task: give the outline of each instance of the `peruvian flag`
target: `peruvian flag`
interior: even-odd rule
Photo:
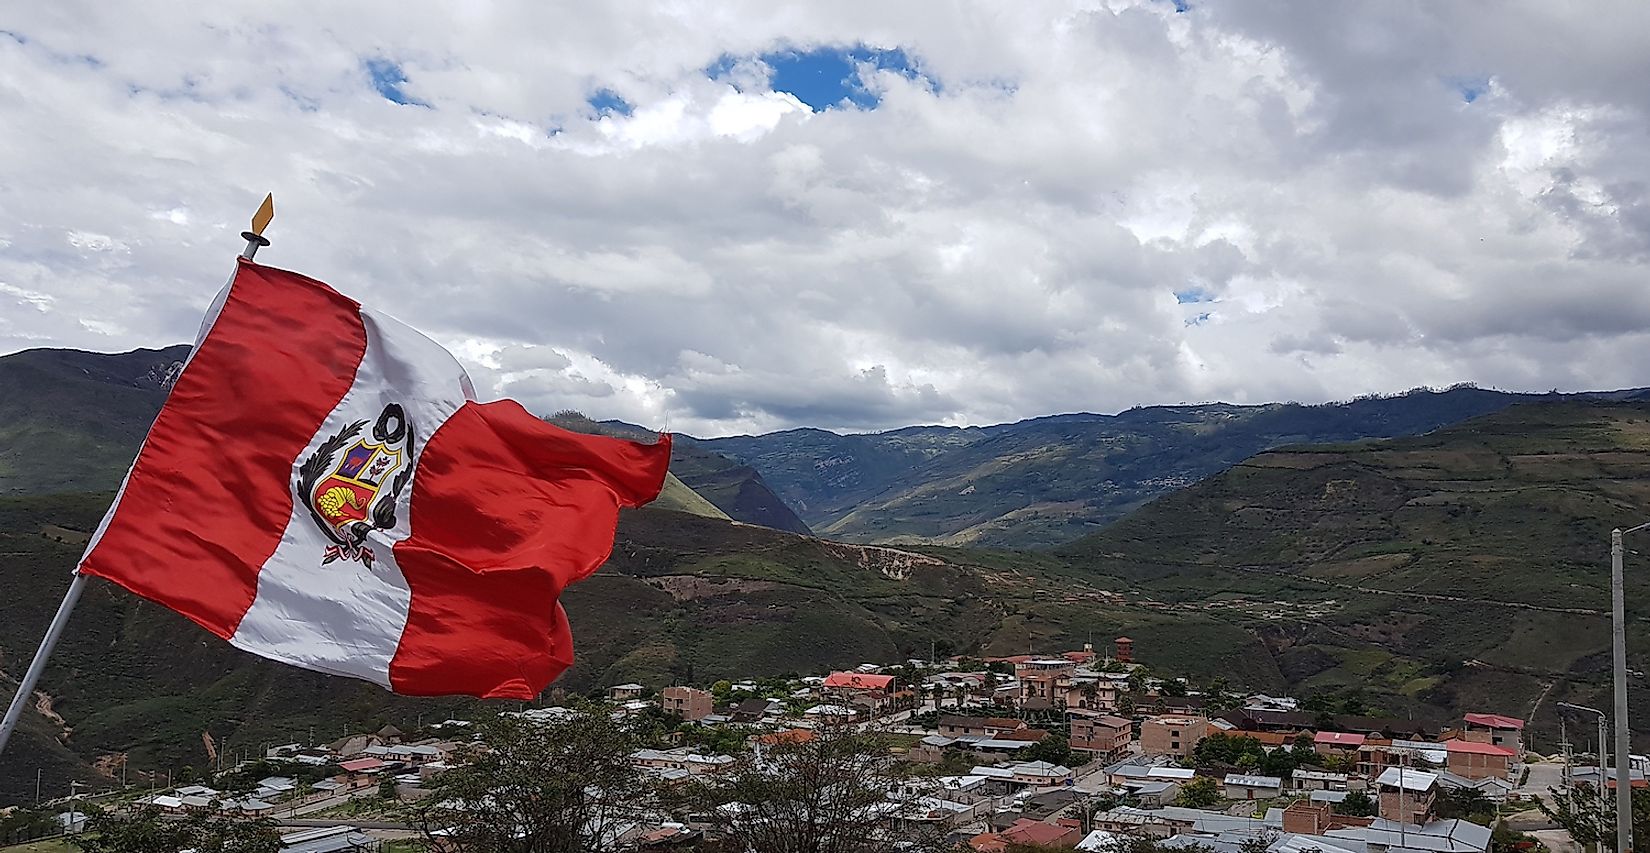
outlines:
[[[78,568],[175,610],[239,648],[295,666],[365,679],[404,694],[532,698],[572,663],[572,635],[557,597],[567,585],[591,574],[610,555],[619,507],[636,507],[657,498],[669,465],[669,435],[652,445],[571,433],[544,422],[513,402],[476,403],[468,376],[447,350],[402,323],[357,304],[317,280],[244,261],[209,313],[197,345]]]

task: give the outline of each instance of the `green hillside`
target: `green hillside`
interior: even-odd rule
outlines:
[[[54,349],[30,350],[0,357],[0,495],[116,488],[164,399],[173,377],[187,355],[189,347],[175,346],[160,350],[138,350],[117,355]]]
[[[1292,690],[1302,693],[1355,689],[1391,708],[1429,715],[1478,707],[1521,715],[1533,713],[1538,737],[1556,733],[1555,701],[1608,702],[1608,530],[1650,519],[1650,405],[1639,403],[1568,403],[1519,406],[1421,437],[1337,446],[1297,447],[1261,454],[1205,482],[1159,499],[1104,531],[1060,550],[1076,567],[1175,605],[1218,612],[1264,638]],[[1641,672],[1650,666],[1650,558],[1632,555],[1628,573],[1631,666]],[[1650,732],[1650,704],[1643,689],[1634,695],[1635,729]]]
[[[1540,397],[1461,387],[1442,392],[1418,391],[1391,398],[1365,398],[1342,404],[1237,406],[1224,404],[1139,408],[1115,415],[1069,414],[982,428],[916,427],[875,434],[839,435],[815,429],[701,441],[700,445],[755,467],[815,531],[838,539],[895,544],[920,542],[997,547],[1036,547],[1068,542],[1097,530],[1156,497],[1201,480],[1266,449],[1301,442],[1332,442],[1419,434]]]
[[[1258,639],[1217,620],[1112,601],[1098,588],[1065,577],[1062,565],[1039,558],[951,551],[938,556],[839,543],[655,508],[624,513],[612,559],[599,573],[564,594],[577,642],[576,664],[554,687],[575,692],[633,680],[652,685],[801,672],[929,654],[930,649],[1018,651],[1029,637],[1069,644],[1122,631],[1161,643],[1163,664],[1209,679],[1222,670],[1273,688],[1282,680]],[[129,754],[132,774],[202,765],[201,731],[210,731],[225,752],[256,749],[269,742],[331,737],[392,722],[404,728],[460,713],[475,700],[398,698],[371,684],[279,666],[234,649],[168,611],[95,579],[76,611],[41,686],[62,724],[31,714],[25,748],[0,764],[0,805],[32,796],[35,768],[44,768],[48,779],[87,778],[86,765]],[[106,494],[0,499],[0,671],[16,674],[25,665],[68,581],[85,532],[93,529],[108,499]]]

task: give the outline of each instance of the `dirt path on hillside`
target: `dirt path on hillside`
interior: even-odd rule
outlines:
[[[1245,567],[1226,567],[1233,571],[1246,574],[1267,576],[1274,578],[1283,577],[1318,584],[1326,587],[1375,595],[1408,598],[1438,603],[1461,603],[1503,607],[1526,610],[1598,617],[1602,618],[1607,615],[1600,609],[1549,606],[1494,599],[1487,599],[1463,596],[1394,590],[1341,583],[1299,574],[1282,575],[1274,571]],[[1646,621],[1646,617],[1633,617],[1640,621]]]

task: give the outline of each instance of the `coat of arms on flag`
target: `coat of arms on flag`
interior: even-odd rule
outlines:
[[[344,558],[372,565],[373,551],[363,546],[371,531],[392,529],[396,522],[396,502],[412,476],[413,431],[400,404],[387,404],[369,430],[367,421],[359,420],[349,424],[319,446],[298,470],[297,492],[322,532],[334,543],[323,552],[322,564]]]

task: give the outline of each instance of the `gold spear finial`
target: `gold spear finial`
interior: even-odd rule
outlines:
[[[266,196],[251,219],[251,233],[261,236],[274,217],[274,208],[272,192]]]
[[[270,241],[261,234],[272,220],[274,216],[274,207],[272,193],[267,195],[253,216],[250,224],[252,229],[242,232],[240,236],[248,242],[240,257],[250,260],[254,259],[257,250],[261,247],[270,245]]]

